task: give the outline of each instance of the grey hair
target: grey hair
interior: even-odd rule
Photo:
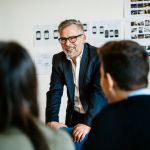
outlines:
[[[58,31],[61,32],[61,30],[65,29],[64,28],[73,24],[78,26],[83,32],[84,30],[83,25],[79,20],[71,19],[67,19],[69,20],[65,20],[60,23],[58,27]]]

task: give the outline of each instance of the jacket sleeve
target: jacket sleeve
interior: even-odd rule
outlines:
[[[46,123],[52,121],[59,121],[59,116],[58,116],[60,108],[61,100],[61,99],[63,92],[64,83],[63,76],[61,68],[61,63],[59,63],[60,57],[59,59],[58,55],[54,55],[52,61],[52,69],[50,85],[49,91],[46,94]]]
[[[99,64],[94,67],[96,67],[95,70],[96,70],[94,74],[93,73],[93,77],[90,85],[89,91],[90,95],[88,96],[88,100],[89,104],[88,108],[84,122],[88,125],[91,126],[91,124],[93,119],[102,109],[107,103],[107,101],[105,97],[101,87],[100,84],[100,71],[99,71],[100,69]]]

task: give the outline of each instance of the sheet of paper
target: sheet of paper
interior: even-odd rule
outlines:
[[[103,21],[91,22],[90,29],[90,34],[88,34],[89,36],[89,43],[95,46],[99,47],[106,42],[112,40],[120,40],[124,38],[123,29],[123,25],[121,20],[107,20]]]
[[[53,54],[49,52],[37,52],[33,54],[33,57],[37,72],[38,75],[50,75],[52,67],[52,58]]]
[[[137,42],[142,45],[149,55],[150,55],[150,17],[137,17],[133,19],[127,19],[124,21],[125,29],[125,39],[129,39]]]
[[[143,18],[143,16],[147,17],[150,16],[150,0],[124,0],[124,10],[125,18],[133,17],[138,16],[142,16]]]
[[[34,26],[33,29],[33,46],[35,47],[39,46],[37,47],[42,46],[48,46],[57,45],[59,44],[58,39],[59,35],[58,32],[57,25],[40,25],[38,26]]]

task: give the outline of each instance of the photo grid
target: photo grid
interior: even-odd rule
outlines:
[[[131,39],[150,39],[150,20],[145,20],[141,21],[132,21],[131,24]]]
[[[131,6],[130,4],[131,10],[131,15],[137,15],[146,14],[150,14],[150,1],[148,0],[131,0]]]
[[[150,20],[146,19],[147,20],[137,21],[131,21],[131,39],[134,40],[140,39],[143,40],[150,40]],[[149,45],[145,45],[143,46],[144,48],[150,57],[150,43]]]

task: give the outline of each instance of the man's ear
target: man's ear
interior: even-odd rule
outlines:
[[[111,92],[114,87],[114,81],[110,74],[108,73],[106,73],[106,75],[108,86],[108,88]]]
[[[84,43],[86,40],[86,36],[84,32],[83,35]]]

